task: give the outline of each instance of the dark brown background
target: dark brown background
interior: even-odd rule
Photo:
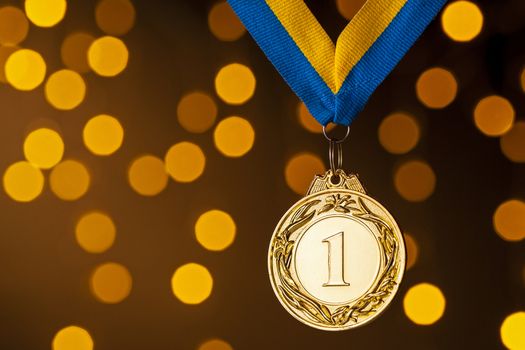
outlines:
[[[57,120],[66,144],[66,156],[82,159],[92,171],[92,188],[82,200],[71,203],[60,201],[47,190],[37,201],[22,205],[0,194],[1,225],[0,236],[0,349],[49,349],[52,338],[60,328],[75,323],[86,327],[94,338],[96,350],[193,349],[206,338],[221,337],[238,349],[500,349],[499,328],[505,316],[525,307],[522,271],[525,262],[524,243],[505,243],[492,230],[492,214],[499,203],[511,197],[525,197],[525,166],[511,163],[501,153],[497,139],[485,138],[472,124],[472,110],[478,99],[494,92],[511,99],[520,119],[525,114],[525,99],[517,78],[525,61],[525,9],[522,0],[478,1],[486,17],[482,35],[471,43],[457,44],[445,37],[437,20],[377,92],[352,128],[350,141],[345,144],[345,166],[359,173],[369,191],[389,209],[403,228],[414,234],[420,246],[420,259],[407,274],[398,296],[382,317],[366,327],[342,333],[327,333],[305,327],[287,314],[274,297],[266,274],[267,247],[273,228],[286,209],[299,198],[284,184],[283,169],[291,154],[306,150],[325,156],[328,146],[322,137],[305,132],[296,122],[296,98],[248,35],[233,43],[220,42],[211,35],[206,24],[211,1],[188,1],[134,0],[138,18],[133,29],[124,39],[131,53],[128,69],[116,79],[104,79],[88,73],[89,97],[77,110],[65,113],[54,110],[45,101],[41,88],[24,94],[0,84],[0,169],[22,158],[22,141],[32,122],[41,117]],[[219,67],[235,60],[250,65],[258,80],[256,96],[241,108],[220,104],[219,118],[237,113],[249,119],[257,132],[254,149],[242,159],[225,159],[213,146],[211,132],[200,135],[186,133],[178,124],[175,116],[178,99],[193,88],[213,92],[213,79]],[[146,151],[161,156],[175,142],[188,139],[202,146],[207,156],[207,169],[199,181],[186,185],[171,182],[166,191],[153,198],[140,197],[127,185],[126,170],[133,157]],[[94,23],[94,1],[70,1],[67,16],[59,26],[44,30],[32,28],[24,46],[43,52],[50,72],[61,67],[59,46],[68,32],[84,29],[101,36]],[[408,156],[388,155],[377,142],[377,129],[383,116],[400,109],[414,113],[423,127],[422,141]],[[438,178],[434,196],[419,205],[406,202],[394,190],[391,173],[399,162],[412,157],[423,158],[431,164]],[[117,242],[109,252],[101,255],[84,254],[74,241],[74,226],[79,214],[95,208],[110,211],[118,229]],[[86,283],[93,266],[106,261],[117,261],[129,267],[134,283],[130,297],[118,305],[99,304],[90,294]],[[126,131],[124,147],[110,158],[95,158],[82,146],[81,129],[90,116],[104,112],[118,115]],[[211,253],[199,247],[193,236],[193,224],[202,211],[218,207],[231,213],[239,227],[235,244],[223,253]],[[461,87],[455,103],[443,110],[428,111],[416,99],[414,84],[421,72],[438,64],[453,70]],[[403,295],[411,285],[426,281],[440,286],[448,302],[444,318],[429,327],[416,326],[405,317],[402,307]],[[175,268],[189,261],[201,262],[211,270],[215,284],[211,298],[199,306],[186,306],[173,297],[169,281]],[[307,1],[310,7],[334,39],[346,24],[332,1]]]

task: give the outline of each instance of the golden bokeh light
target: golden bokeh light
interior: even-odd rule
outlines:
[[[481,132],[488,136],[492,136],[493,137],[502,135],[509,131],[514,123],[515,113],[513,106],[507,99],[497,95],[493,95],[484,98],[479,101],[474,110],[474,120],[477,127]]]
[[[176,181],[186,183],[194,181],[204,173],[206,159],[204,153],[198,145],[188,142],[181,142],[172,146],[168,151],[165,157],[165,164],[168,174]]]
[[[493,225],[496,232],[502,239],[509,241],[519,241],[525,238],[525,202],[516,199],[512,199],[505,202],[498,206],[493,216]]]
[[[521,72],[520,79],[520,84],[523,91],[524,93],[525,91],[525,67],[524,67]]]
[[[213,126],[214,123],[217,116],[218,110],[217,106],[213,99],[208,94],[196,91],[185,95],[180,101],[177,108],[177,116],[179,122],[183,128],[190,132],[197,133],[203,133]]]
[[[86,92],[86,85],[82,77],[75,71],[66,69],[62,69],[50,75],[45,86],[45,95],[48,102],[54,107],[60,110],[70,110],[76,108],[84,100]]]
[[[448,70],[438,67],[431,68],[422,73],[416,84],[416,90],[418,98],[423,104],[429,108],[436,109],[444,108],[453,102],[457,94],[458,84],[453,74]]]
[[[413,322],[418,325],[431,325],[438,321],[443,315],[445,311],[446,302],[445,297],[438,287],[428,283],[420,283],[410,288],[406,294],[403,301],[403,305],[406,316]]]
[[[42,83],[45,77],[46,71],[46,64],[43,58],[38,52],[28,49],[20,49],[11,54],[8,58],[4,66],[6,79],[14,88],[24,91],[29,91],[34,89]]]
[[[256,80],[254,75],[250,68],[244,65],[237,63],[232,63],[221,68],[215,79],[215,86],[218,96],[225,102],[232,105],[240,105],[246,103],[254,94],[256,86]]]
[[[120,303],[129,296],[132,288],[132,277],[127,268],[122,265],[117,263],[109,262],[96,267],[90,277],[90,289],[94,296],[101,302],[108,304],[113,304]]]
[[[27,16],[32,23],[37,26],[42,27],[51,27],[59,23],[64,17],[66,12],[67,6],[66,0],[25,0],[25,11]]]
[[[202,214],[198,219],[195,225],[195,233],[197,241],[205,248],[212,251],[222,251],[229,247],[234,241],[236,234],[236,226],[234,221],[228,213],[220,210],[211,210]]]
[[[120,148],[123,142],[124,136],[124,130],[117,118],[108,115],[102,114],[90,119],[86,124],[83,130],[83,140],[85,145],[93,154],[101,156],[107,156],[112,154]]]
[[[407,253],[407,258],[406,269],[408,270],[412,268],[415,264],[416,263],[418,258],[419,252],[418,246],[414,238],[410,234],[406,233],[405,232],[404,236]]]
[[[379,140],[382,146],[389,152],[395,154],[404,154],[412,150],[417,144],[420,138],[420,129],[418,124],[414,117],[405,113],[395,113],[388,116],[382,121],[378,131]]]
[[[308,110],[306,106],[303,102],[298,103],[297,113],[297,117],[298,115],[299,122],[303,128],[310,132],[315,133],[322,133],[322,125],[319,124],[311,114]]]
[[[408,201],[415,202],[420,202],[425,200],[433,194],[436,184],[436,177],[434,172],[430,165],[422,161],[414,160],[403,163],[395,172],[394,179],[395,188],[402,197]]]
[[[14,200],[20,202],[29,202],[35,199],[41,194],[44,187],[44,177],[40,169],[28,162],[20,161],[9,166],[5,172],[3,178],[3,184],[5,192]]]
[[[500,331],[501,340],[505,347],[512,350],[525,349],[525,311],[520,311],[512,314],[506,317],[501,326]]]
[[[441,21],[442,27],[447,36],[451,38],[452,40],[460,42],[467,42],[472,40],[479,35],[483,27],[483,14],[478,6],[474,2],[460,0],[449,3],[442,13]]]
[[[47,169],[51,168],[60,162],[64,153],[64,144],[62,138],[56,131],[46,128],[39,128],[39,129],[32,131],[26,138],[24,142],[23,149],[26,160],[38,168]]]
[[[226,1],[222,1],[215,4],[210,11],[208,17],[208,24],[211,32],[219,39],[223,41],[235,41],[242,37],[246,31],[243,25],[228,3]]]
[[[83,164],[75,160],[64,160],[53,168],[50,174],[50,187],[53,193],[62,200],[71,201],[81,198],[87,191],[90,184],[90,174]]]
[[[324,163],[317,155],[305,152],[296,155],[287,162],[285,169],[285,179],[288,186],[296,193],[301,195],[305,194],[315,175],[322,175],[326,170]]]
[[[29,28],[29,24],[23,11],[16,7],[12,6],[5,6],[0,8],[0,45],[14,46],[22,42],[27,36]]]
[[[15,46],[6,46],[0,45],[0,82],[4,83],[8,83],[5,72],[5,67],[7,60],[11,54],[19,50],[19,47]]]
[[[128,171],[128,180],[132,188],[141,195],[146,196],[154,196],[160,193],[166,188],[168,180],[168,174],[167,174],[164,162],[159,158],[152,155],[144,155],[137,158],[132,162]]]
[[[193,263],[188,263],[178,268],[174,273],[171,280],[171,286],[174,294],[182,303],[193,305],[199,304],[205,301],[211,294],[213,287],[213,278],[207,268],[199,264]]]
[[[322,133],[323,129],[321,124],[314,118],[308,110],[306,106],[303,102],[299,102],[297,109],[297,114],[299,122],[302,126],[304,128],[308,131],[314,133]],[[325,129],[328,131],[332,130],[335,126],[335,124],[328,124]]]
[[[53,339],[52,344],[52,350],[94,350],[94,343],[91,336],[88,331],[80,327],[76,326],[69,326],[64,328],[57,332]]]
[[[111,36],[104,36],[93,41],[88,50],[88,63],[92,70],[101,76],[108,77],[112,77],[121,73],[126,67],[128,63],[129,55],[128,49],[122,40]]]
[[[61,58],[65,66],[80,73],[87,73],[90,69],[87,56],[88,50],[95,38],[90,34],[82,32],[75,32],[68,35],[61,45]]]
[[[95,17],[98,27],[107,34],[118,36],[126,34],[133,26],[135,21],[135,9],[132,3],[128,0],[101,0],[96,6]]]
[[[202,343],[198,348],[198,350],[233,350],[233,347],[228,343],[220,339],[211,339]]]
[[[86,251],[90,253],[102,253],[108,250],[114,244],[116,233],[116,227],[111,218],[107,214],[96,211],[84,214],[76,224],[75,233],[77,243]]]
[[[224,155],[230,157],[240,157],[246,154],[252,149],[255,139],[255,132],[251,124],[245,119],[233,116],[224,119],[219,122],[214,132],[214,143],[217,149]]]
[[[521,121],[515,123],[511,130],[502,136],[500,140],[500,146],[503,153],[508,159],[514,162],[519,163],[525,163],[525,122]]]
[[[336,0],[336,5],[339,12],[342,16],[348,20],[351,20],[363,6],[366,2],[366,0]]]

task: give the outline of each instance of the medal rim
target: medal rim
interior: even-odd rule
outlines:
[[[348,330],[361,327],[375,320],[390,307],[391,303],[397,294],[400,286],[403,282],[403,279],[406,268],[407,254],[404,236],[399,226],[393,216],[381,203],[366,193],[345,188],[330,188],[309,194],[301,198],[290,207],[281,218],[275,228],[271,238],[268,250],[268,273],[273,292],[285,310],[297,320],[306,325],[315,329],[334,332]],[[394,289],[390,294],[391,296],[388,301],[384,303],[380,311],[375,313],[361,322],[340,327],[332,327],[322,326],[302,318],[285,303],[278,290],[277,284],[274,280],[274,275],[272,267],[272,250],[275,236],[280,232],[279,229],[286,220],[290,216],[291,212],[301,204],[306,202],[318,196],[329,194],[330,193],[339,193],[350,194],[364,197],[372,202],[384,212],[392,225],[395,233],[399,233],[400,242],[402,245],[404,254],[399,254],[400,260],[400,268]]]

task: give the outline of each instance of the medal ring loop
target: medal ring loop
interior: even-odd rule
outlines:
[[[335,181],[337,182],[339,181],[338,170],[342,169],[343,163],[343,154],[342,143],[338,143],[335,141],[330,141],[329,146],[329,159],[330,167],[332,172],[332,176],[336,176]],[[337,183],[332,183],[335,185]]]
[[[346,130],[345,135],[341,138],[339,139],[331,137],[328,134],[328,132],[326,128],[326,125],[323,125],[322,130],[324,136],[329,142],[333,142],[337,144],[341,144],[342,143],[348,138],[350,131],[350,126],[346,126]]]

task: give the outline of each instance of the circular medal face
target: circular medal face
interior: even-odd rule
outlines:
[[[396,293],[404,272],[406,255],[403,237],[396,223],[388,211],[372,198],[362,192],[338,188],[325,190],[312,194],[300,200],[283,216],[272,237],[269,252],[269,273],[273,288],[282,305],[296,318],[307,325],[324,330],[344,330],[356,327],[369,322],[379,315],[388,305]]]

